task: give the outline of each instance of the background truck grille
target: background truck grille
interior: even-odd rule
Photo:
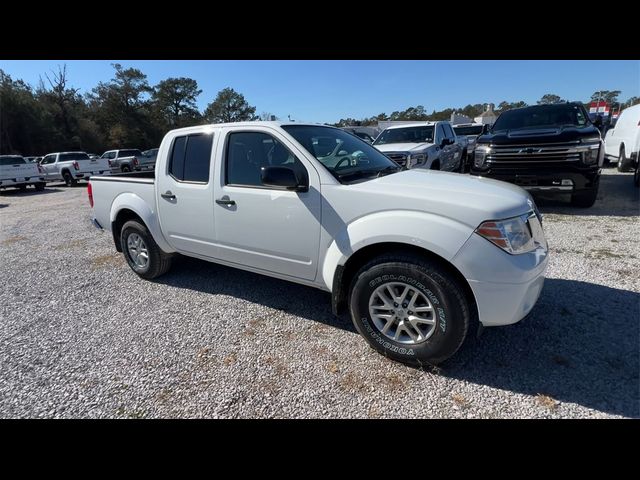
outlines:
[[[407,163],[407,154],[397,153],[386,153],[385,155],[392,160],[398,164],[403,167],[405,167]]]
[[[491,146],[491,151],[487,156],[486,161],[489,163],[528,163],[578,161],[581,159],[581,154],[577,148],[578,142],[574,143],[551,144],[539,145],[525,145]]]

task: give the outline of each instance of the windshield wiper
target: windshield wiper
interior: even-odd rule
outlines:
[[[402,167],[394,165],[389,165],[391,166],[386,167],[379,171],[376,177],[379,177],[387,175],[391,173],[394,173],[398,171],[402,170]]]

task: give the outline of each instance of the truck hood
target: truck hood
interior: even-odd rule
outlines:
[[[387,203],[390,209],[417,210],[451,218],[474,228],[484,221],[508,218],[523,214],[533,209],[534,204],[529,193],[516,185],[487,178],[423,169],[412,169],[353,185],[349,188],[366,191],[371,194],[387,197]]]
[[[421,151],[433,145],[433,143],[424,142],[422,143],[397,143],[378,145],[374,145],[375,148],[382,152],[404,152]]]
[[[508,145],[535,144],[558,143],[570,142],[591,137],[599,137],[600,133],[598,129],[591,125],[583,127],[567,126],[560,127],[515,129],[500,131],[483,135],[478,138],[478,144],[483,143],[483,144],[490,143],[494,145]]]

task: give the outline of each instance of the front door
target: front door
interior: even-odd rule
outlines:
[[[220,259],[246,266],[308,280],[316,279],[319,246],[321,201],[318,174],[308,161],[284,135],[267,127],[248,128],[227,128],[224,142],[220,142],[222,165],[216,171],[215,211],[214,216]],[[294,169],[299,178],[306,176],[309,180],[309,191],[299,192],[262,185],[260,171],[263,166],[284,166]]]
[[[170,144],[164,147],[168,152],[160,151],[161,155],[168,155],[168,160],[164,166],[164,171],[157,175],[156,191],[161,228],[168,242],[178,251],[210,257],[215,257],[213,209],[213,181],[212,177],[213,147],[217,138],[217,131],[208,133],[186,134],[178,133],[169,140]]]

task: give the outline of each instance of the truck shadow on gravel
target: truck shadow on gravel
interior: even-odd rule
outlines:
[[[570,402],[603,412],[630,417],[640,417],[640,358],[638,349],[640,336],[640,294],[590,283],[550,278],[546,280],[542,295],[530,317],[512,326],[486,329],[480,339],[474,342],[442,366],[441,375],[466,381],[530,395],[545,395],[561,402]]]
[[[175,259],[171,272],[153,281],[161,284],[213,294],[227,295],[288,313],[333,327],[355,333],[355,328],[347,315],[341,315],[339,319],[331,313],[331,298],[329,293],[313,288],[241,270],[188,257],[180,256]]]
[[[0,190],[0,196],[7,197],[23,197],[43,195],[60,192],[62,190],[55,188],[46,188],[41,191],[37,191],[32,188],[30,188],[23,192],[18,189]]]
[[[595,204],[589,208],[581,208],[570,206],[568,194],[565,199],[547,197],[540,195],[535,197],[536,203],[543,214],[553,214],[579,216],[640,216],[640,190],[633,185],[633,173],[627,174],[608,174],[604,171],[600,181],[598,196]]]

